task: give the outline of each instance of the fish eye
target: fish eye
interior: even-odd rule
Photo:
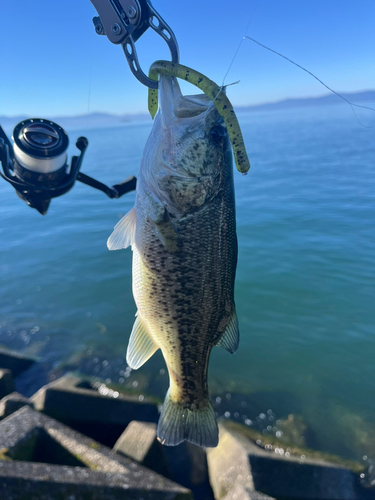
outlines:
[[[215,143],[219,143],[225,136],[226,130],[221,126],[217,125],[212,128],[211,127],[210,134],[211,140]]]

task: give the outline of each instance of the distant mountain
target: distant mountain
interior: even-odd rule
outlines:
[[[134,122],[151,121],[151,117],[147,114],[127,114],[121,115],[97,112],[83,115],[54,117],[50,118],[64,128],[94,128],[116,126],[125,123]]]
[[[261,111],[284,109],[303,107],[313,107],[330,105],[335,104],[345,104],[345,101],[334,94],[330,93],[325,95],[317,97],[289,99],[256,105],[236,107],[236,112]],[[355,105],[365,101],[370,102],[375,102],[375,90],[368,90],[366,91],[347,93],[340,93],[340,95]]]
[[[145,122],[151,123],[151,117],[147,114],[123,114],[121,115],[97,112],[83,115],[71,116],[43,117],[58,123],[64,128],[69,129],[78,128],[82,129],[107,127],[116,126],[128,123],[140,123]],[[313,107],[330,105],[335,104],[345,104],[345,102],[336,95],[331,93],[318,97],[288,99],[255,105],[243,106],[235,106],[236,112],[267,111],[304,107]],[[359,104],[363,102],[375,102],[375,90],[364,91],[351,93],[341,93],[343,97],[353,103]],[[0,115],[0,125],[5,129],[13,128],[17,123],[26,118],[25,116],[14,116],[12,117]]]
[[[66,129],[84,129],[101,128],[121,125],[122,124],[129,123],[152,122],[150,115],[146,114],[128,114],[120,115],[96,112],[90,114],[70,116],[43,116],[43,118],[49,119]],[[0,124],[4,129],[13,128],[18,123],[27,117],[22,115],[9,117],[10,116],[0,116]]]

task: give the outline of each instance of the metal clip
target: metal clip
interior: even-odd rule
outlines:
[[[171,29],[153,7],[150,0],[90,0],[99,14],[99,17],[94,17],[93,21],[96,33],[107,36],[110,41],[115,44],[121,44],[128,63],[131,70],[135,77],[143,84],[150,88],[154,89],[158,89],[158,82],[149,78],[142,70],[139,63],[135,46],[135,42],[140,38],[149,27],[164,39],[168,46],[171,54],[172,62],[179,63],[179,51],[176,37]]]

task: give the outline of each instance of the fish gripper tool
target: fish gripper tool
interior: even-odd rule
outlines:
[[[93,17],[96,34],[105,35],[113,43],[122,46],[125,55],[130,68],[135,77],[143,84],[148,87],[154,89],[158,89],[158,82],[149,78],[142,70],[140,66],[136,50],[135,43],[145,32],[148,28],[152,28],[155,32],[163,38],[169,47],[172,62],[179,63],[179,51],[176,38],[172,30],[153,7],[150,0],[90,0],[100,17]]]

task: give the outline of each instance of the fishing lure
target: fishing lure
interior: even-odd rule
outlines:
[[[250,163],[246,151],[238,120],[235,114],[233,107],[223,89],[214,82],[201,73],[195,70],[183,65],[164,60],[157,60],[151,66],[149,72],[149,78],[157,81],[160,74],[172,76],[182,79],[194,85],[204,92],[213,102],[218,112],[225,122],[233,149],[234,156],[237,169],[241,173],[246,174],[250,168]],[[148,95],[148,109],[153,119],[155,117],[158,107],[158,89],[153,89],[149,88]]]

